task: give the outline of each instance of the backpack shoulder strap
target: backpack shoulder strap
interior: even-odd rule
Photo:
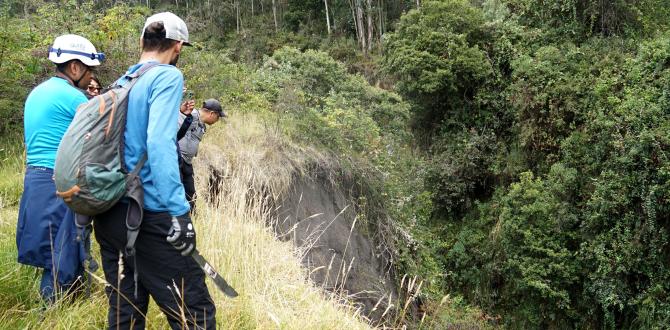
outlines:
[[[159,65],[159,63],[155,62],[144,63],[137,71],[129,74],[126,74],[119,79],[116,84],[118,86],[120,85],[130,90],[139,79],[138,78],[140,77],[151,69]],[[120,82],[124,77],[127,81],[125,84],[121,85]]]
[[[142,64],[142,66],[136,71],[130,74],[126,75],[126,77],[130,79],[134,79],[138,78],[152,68],[157,66],[161,63],[155,62],[147,62],[149,63]]]

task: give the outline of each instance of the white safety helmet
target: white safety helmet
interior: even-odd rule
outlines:
[[[81,36],[72,34],[68,34],[60,36],[55,39],[53,44],[49,49],[49,54],[48,59],[57,64],[64,63],[71,60],[78,60],[88,66],[99,66],[105,58],[105,54],[97,52],[93,44],[87,39]]]

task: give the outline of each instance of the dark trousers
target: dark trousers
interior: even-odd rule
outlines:
[[[182,161],[180,165],[180,172],[182,181],[185,191],[186,198],[190,204],[191,210],[192,215],[195,209],[195,205],[196,191],[194,181],[194,175],[193,168],[192,164],[189,164],[184,161]]]
[[[172,329],[215,329],[215,307],[205,283],[205,274],[191,257],[184,257],[165,240],[171,225],[171,217],[166,213],[155,213],[144,210],[144,217],[135,246],[136,257],[123,256],[122,278],[119,282],[119,252],[124,251],[127,238],[125,219],[128,204],[121,202],[107,212],[95,217],[94,222],[95,237],[99,243],[103,268],[107,282],[111,285],[105,288],[109,301],[108,319],[109,329],[144,329],[149,300],[150,295],[165,315]],[[135,282],[133,278],[135,265],[138,271],[137,298],[134,297]]]

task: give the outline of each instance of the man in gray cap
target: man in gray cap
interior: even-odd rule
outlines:
[[[185,103],[180,108],[181,113],[179,122],[180,128],[177,135],[181,159],[180,166],[180,172],[186,195],[186,197],[190,204],[192,214],[195,209],[195,202],[196,194],[194,182],[192,160],[197,155],[199,144],[203,137],[206,130],[206,125],[211,125],[215,123],[222,117],[227,117],[221,106],[220,102],[215,99],[207,99],[203,103],[201,108],[196,111]]]

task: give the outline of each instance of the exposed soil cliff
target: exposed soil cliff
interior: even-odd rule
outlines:
[[[396,299],[394,284],[386,268],[387,263],[376,249],[366,224],[361,220],[353,204],[354,196],[345,192],[351,187],[339,187],[322,178],[313,179],[303,177],[295,179],[286,196],[278,201],[276,210],[277,220],[275,229],[280,239],[293,241],[303,252],[303,263],[310,271],[310,278],[328,290],[342,290],[361,306],[365,315],[372,319],[379,320],[386,309],[389,295]]]

